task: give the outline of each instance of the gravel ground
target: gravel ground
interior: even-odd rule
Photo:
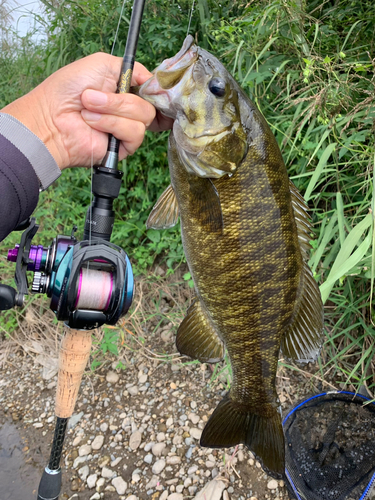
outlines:
[[[101,359],[105,363],[94,371],[86,370],[74,414],[70,420],[64,449],[62,499],[81,500],[142,500],[182,500],[188,498],[203,500],[265,500],[289,499],[284,483],[267,476],[249,451],[241,446],[235,449],[204,449],[199,446],[200,435],[211,413],[226,392],[228,375],[223,364],[218,369],[206,364],[193,363],[177,355],[174,343],[174,333],[190,301],[190,290],[177,281],[174,285],[169,281],[156,295],[154,285],[149,287],[139,286],[134,314],[121,325],[119,357],[97,350],[91,361]],[[20,336],[0,352],[0,418],[0,426],[13,424],[21,436],[25,463],[31,463],[41,473],[48,460],[54,427],[54,402],[57,378],[56,373],[59,338],[46,329],[35,310],[29,309]],[[279,369],[277,380],[278,390],[284,413],[295,402],[308,394],[315,393],[326,387],[314,375],[315,367],[306,367],[304,373],[284,368]],[[51,324],[51,316],[47,316],[47,323]],[[103,335],[98,340],[103,347]],[[141,302],[149,305],[138,308]],[[8,499],[19,500],[10,495]]]
[[[86,374],[82,383],[80,395],[67,434],[63,461],[65,467],[62,497],[80,500],[97,499],[141,499],[180,500],[202,494],[196,498],[225,499],[284,499],[288,497],[282,481],[276,481],[265,474],[247,449],[214,450],[200,448],[199,439],[204,425],[225,391],[222,382],[210,385],[212,371],[208,365],[185,365],[181,362],[165,363],[149,359],[139,354],[131,358],[131,366],[125,370],[116,370],[117,361],[108,367]],[[48,380],[43,379],[43,369],[31,356],[11,355],[10,359],[12,366],[0,371],[0,423],[11,420],[16,424],[24,440],[24,453],[42,470],[48,459],[54,426],[54,404],[56,376]]]

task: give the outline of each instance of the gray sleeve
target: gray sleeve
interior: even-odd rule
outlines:
[[[41,190],[47,189],[61,174],[59,167],[49,151],[42,141],[24,125],[12,116],[5,113],[0,113],[0,133],[16,147],[29,161],[33,168],[40,182]]]

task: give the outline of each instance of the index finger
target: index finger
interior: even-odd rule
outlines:
[[[132,76],[132,80],[131,84],[132,86],[141,85],[149,79],[152,75],[152,73],[140,63],[136,62],[135,63]]]

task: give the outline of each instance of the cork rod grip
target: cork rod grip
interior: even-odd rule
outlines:
[[[73,413],[83,374],[89,358],[92,340],[91,339],[92,331],[74,330],[67,328],[62,340],[59,357],[59,365],[55,412],[56,416],[62,418],[69,418]]]

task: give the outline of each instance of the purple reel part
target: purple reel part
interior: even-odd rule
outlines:
[[[42,245],[31,245],[29,253],[29,259],[30,261],[27,266],[27,270],[32,271],[39,271],[41,268],[44,269],[46,263],[47,257],[48,249],[43,247]],[[17,260],[19,250],[19,246],[17,243],[15,247],[16,248],[8,250],[8,255],[7,260],[11,262],[16,262]]]

